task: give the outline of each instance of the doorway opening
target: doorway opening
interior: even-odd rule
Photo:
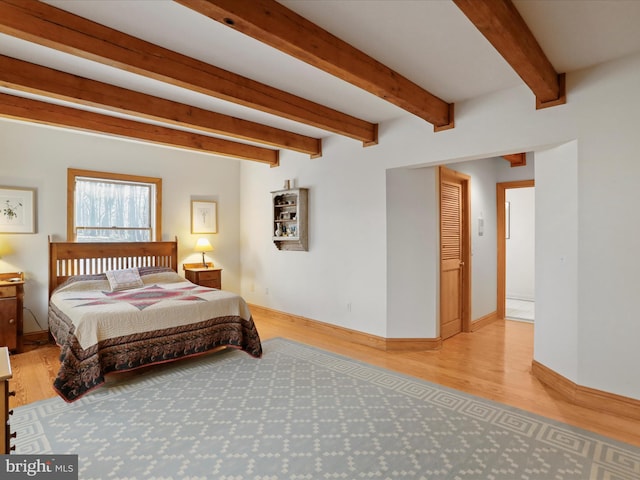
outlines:
[[[522,321],[533,322],[535,318],[534,267],[535,260],[534,207],[534,180],[500,183],[496,185],[497,217],[498,235],[497,242],[498,246],[497,299],[497,310],[498,318],[505,318]]]

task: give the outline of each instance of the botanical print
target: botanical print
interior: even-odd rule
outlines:
[[[0,223],[7,225],[24,225],[24,213],[23,204],[20,198],[10,197],[0,197]]]
[[[200,220],[200,225],[204,226],[209,225],[210,225],[210,220],[209,222],[208,218],[210,211],[210,209],[205,207],[198,207],[197,210],[197,214]]]
[[[0,233],[35,233],[35,189],[25,188],[0,187]]]
[[[217,233],[217,221],[216,202],[206,201],[192,201],[192,233]]]

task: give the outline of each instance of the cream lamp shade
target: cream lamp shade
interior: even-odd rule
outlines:
[[[202,254],[202,259],[203,267],[207,268],[207,265],[205,261],[205,252],[213,251],[213,248],[208,239],[204,238],[199,238],[195,246],[194,250],[197,252],[201,252]]]
[[[10,254],[13,253],[12,250],[11,246],[0,234],[0,258],[3,258],[2,257]]]

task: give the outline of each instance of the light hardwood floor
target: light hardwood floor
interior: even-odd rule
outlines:
[[[640,421],[599,412],[570,404],[553,391],[547,388],[530,374],[533,351],[533,324],[513,321],[497,321],[473,333],[462,333],[445,341],[442,350],[419,352],[386,352],[311,331],[289,322],[264,315],[255,315],[255,321],[263,341],[275,337],[284,337],[353,358],[361,361],[420,378],[564,422],[625,442],[640,446]],[[56,396],[51,386],[59,365],[57,346],[46,346],[10,357],[15,378],[10,383],[17,393],[10,401],[13,407]]]

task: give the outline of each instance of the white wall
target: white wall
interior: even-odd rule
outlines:
[[[506,250],[505,254],[506,266],[506,298],[534,301],[535,299],[535,187],[526,188],[515,188],[506,190],[506,201],[510,203],[509,221],[510,229],[510,234],[506,241]]]
[[[433,233],[439,231],[437,169],[433,168],[422,168],[410,169],[402,168],[387,170],[387,266],[387,331],[385,336],[391,338],[436,338],[439,334],[438,314],[439,310],[439,275],[438,236]]]
[[[240,291],[239,214],[239,161],[118,139],[66,131],[54,128],[26,124],[0,119],[0,185],[36,188],[38,234],[0,234],[2,240],[10,244],[14,252],[0,259],[0,271],[22,271],[26,272],[25,305],[38,318],[38,326],[29,312],[25,312],[25,332],[47,329],[48,273],[48,234],[58,241],[66,240],[66,176],[68,167],[111,172],[161,177],[163,181],[163,240],[171,240],[177,236],[179,243],[179,262],[198,262],[202,256],[191,251],[199,235],[190,235],[190,198],[210,199],[218,202],[218,234],[207,235],[215,249],[207,258],[223,269],[223,287],[233,291]]]
[[[535,257],[536,325],[534,331],[534,358],[564,376],[574,380],[578,379],[579,338],[580,321],[578,315],[578,301],[577,294],[579,286],[578,267],[578,208],[578,159],[577,142],[573,141],[561,146],[536,152],[536,180],[535,211],[536,236]]]
[[[579,274],[568,287],[536,266],[536,301],[553,309],[554,296],[544,298],[549,292],[575,288],[578,293],[578,319],[562,319],[537,312],[536,328],[545,325],[536,336],[536,354],[541,362],[580,384],[640,399],[640,372],[626,366],[640,363],[640,353],[635,344],[640,335],[640,323],[634,319],[634,292],[638,292],[640,260],[632,254],[635,240],[640,236],[640,222],[631,222],[640,192],[634,185],[640,165],[636,160],[640,138],[636,133],[640,77],[640,56],[635,56],[585,71],[567,75],[568,104],[536,111],[534,96],[524,86],[456,104],[456,128],[433,134],[431,126],[410,115],[381,125],[380,145],[364,148],[352,140],[331,137],[324,143],[323,158],[311,160],[299,154],[283,153],[281,167],[275,169],[247,163],[241,166],[242,204],[242,248],[243,294],[254,303],[376,335],[435,332],[432,298],[423,303],[429,309],[419,316],[414,312],[402,313],[402,325],[396,329],[397,316],[387,315],[400,301],[403,289],[411,292],[414,274],[398,279],[397,265],[388,265],[399,239],[386,229],[396,224],[386,218],[398,205],[386,205],[387,188],[397,188],[385,181],[387,170],[401,167],[424,166],[490,157],[521,151],[541,151],[576,140],[577,149],[577,186],[572,192],[577,199],[580,242],[575,257]],[[296,178],[299,186],[310,187],[310,252],[278,252],[272,244],[268,217],[269,191],[281,187],[284,178]],[[566,368],[566,350],[554,341],[554,328],[565,321],[567,331],[575,330],[572,323],[578,321],[577,351],[573,359],[578,369]],[[537,215],[536,230],[545,228],[555,220],[552,211],[550,216]],[[553,262],[552,251],[538,249],[539,262]],[[433,242],[426,242],[427,249],[412,254],[434,258]],[[560,196],[558,183],[549,185],[550,199]],[[346,303],[352,303],[352,312],[347,312]],[[417,233],[424,236],[424,224]],[[537,187],[536,203],[541,194]]]
[[[242,226],[242,293],[249,302],[362,331],[386,337],[386,234],[386,175],[374,148],[363,149],[361,144],[345,139],[332,137],[323,144],[324,158],[311,160],[302,155],[281,151],[281,167],[273,168],[248,162],[241,167],[242,191],[241,204]],[[281,189],[285,179],[293,179],[295,187],[309,187],[309,252],[278,251],[271,240],[272,232],[270,206],[271,198],[270,191]],[[382,303],[371,300],[383,298]],[[339,152],[339,157],[330,153]]]
[[[640,142],[638,114],[640,105],[640,56],[610,63],[592,71],[585,71],[573,76],[570,85],[576,105],[576,122],[581,132],[578,147],[578,366],[577,383],[640,399],[640,350],[637,343],[640,338],[640,324],[636,299],[640,290],[640,258],[637,254],[640,224],[637,220],[640,201],[640,189],[637,182],[640,177]]]

